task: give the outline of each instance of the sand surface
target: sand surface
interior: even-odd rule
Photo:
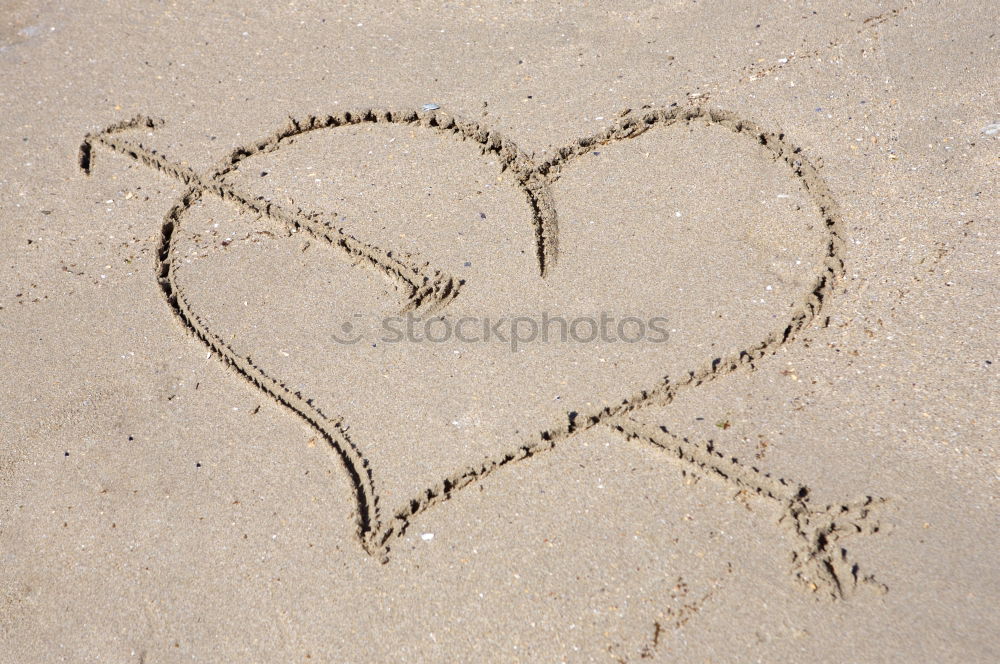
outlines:
[[[991,662],[1000,658],[998,295],[1000,111],[1000,10],[991,2],[703,3],[254,3],[0,2],[0,662],[617,661]],[[559,317],[550,338],[523,339],[544,316]],[[385,320],[400,329],[410,320],[421,339],[386,339]],[[605,314],[613,339],[595,330]]]

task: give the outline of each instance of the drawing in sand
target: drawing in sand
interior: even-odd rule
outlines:
[[[268,137],[232,151],[212,172],[202,175],[127,137],[130,129],[154,129],[160,122],[143,115],[85,137],[78,160],[86,174],[93,170],[96,147],[102,147],[138,161],[183,183],[188,189],[165,216],[159,250],[158,280],[161,291],[181,323],[234,371],[312,426],[338,455],[355,488],[358,539],[367,553],[386,561],[393,539],[401,535],[416,515],[499,468],[546,451],[588,429],[604,427],[662,450],[667,457],[692,466],[732,487],[752,492],[779,505],[783,513],[780,521],[796,542],[791,559],[793,577],[807,588],[832,598],[845,598],[859,583],[885,589],[872,575],[861,571],[841,543],[848,536],[880,530],[872,512],[883,500],[868,495],[851,502],[814,507],[808,487],[776,477],[715,450],[710,442],[697,444],[641,419],[644,405],[668,405],[678,393],[741,370],[752,371],[805,328],[821,319],[823,307],[843,273],[844,248],[838,207],[826,185],[801,150],[780,133],[770,132],[725,110],[695,105],[643,109],[623,114],[615,125],[557,151],[553,158],[537,164],[508,139],[478,123],[455,118],[440,110],[410,111],[365,110],[291,120],[288,126]],[[250,157],[278,150],[305,133],[367,123],[413,125],[477,144],[482,153],[496,156],[530,203],[536,244],[537,270],[542,277],[559,268],[558,214],[550,189],[565,165],[603,146],[672,125],[705,124],[727,129],[744,141],[752,141],[771,158],[785,164],[813,204],[825,231],[824,252],[810,283],[785,320],[779,321],[770,334],[728,355],[710,358],[677,378],[668,378],[585,412],[569,411],[566,420],[521,441],[473,466],[457,470],[385,515],[363,440],[352,439],[341,415],[328,415],[310,396],[293,389],[253,359],[236,351],[208,324],[176,279],[176,240],[186,212],[198,200],[210,194],[281,226],[301,231],[384,275],[401,295],[401,311],[440,312],[461,295],[464,281],[428,265],[416,263],[387,247],[378,247],[324,223],[322,213],[286,208],[223,181]]]

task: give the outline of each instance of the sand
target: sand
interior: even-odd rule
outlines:
[[[995,661],[1000,655],[998,532],[997,232],[1000,89],[996,7],[964,3],[786,3],[732,8],[697,2],[609,5],[344,3],[0,3],[0,332],[4,341],[0,401],[0,662],[549,661]]]

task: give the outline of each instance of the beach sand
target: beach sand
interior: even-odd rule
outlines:
[[[696,2],[584,4],[428,3],[99,3],[0,1],[0,442],[0,662],[650,661],[985,662],[1000,659],[998,302],[999,10],[990,3],[764,3],[735,7]]]

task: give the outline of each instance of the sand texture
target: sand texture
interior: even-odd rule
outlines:
[[[666,3],[116,3],[0,1],[0,339],[0,664],[29,662],[732,661],[985,662],[1000,660],[1000,384],[997,379],[1000,278],[1000,10],[993,2]]]

